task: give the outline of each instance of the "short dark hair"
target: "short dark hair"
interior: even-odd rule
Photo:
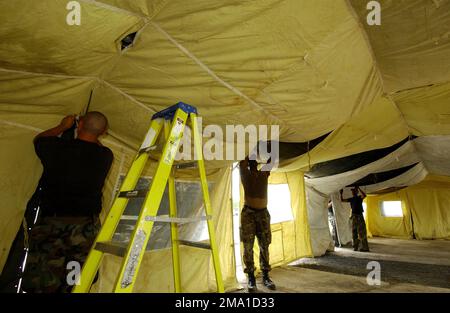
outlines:
[[[108,125],[108,121],[105,115],[100,112],[96,111],[92,111],[87,113],[82,117],[83,125],[83,130],[94,135],[98,136],[102,134],[107,129]]]

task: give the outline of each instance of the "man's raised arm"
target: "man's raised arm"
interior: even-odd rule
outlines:
[[[52,128],[38,134],[34,139],[35,142],[38,138],[45,137],[54,137],[58,136],[68,129],[70,129],[73,125],[75,121],[75,115],[70,115],[65,117],[64,117],[58,126]]]
[[[343,196],[343,190],[340,190],[340,198],[341,202],[349,202],[349,199],[344,199]]]
[[[249,164],[249,160],[248,155],[245,159],[239,162],[239,166],[241,175],[247,172],[248,170]]]
[[[365,198],[366,198],[367,195],[366,194],[359,186],[358,188],[361,193],[362,195],[363,200]]]

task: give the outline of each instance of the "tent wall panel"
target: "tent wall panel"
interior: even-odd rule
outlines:
[[[33,131],[10,126],[0,123],[0,146],[8,146],[8,149],[1,149],[0,156],[0,162],[2,165],[0,168],[0,188],[2,203],[0,210],[0,268],[1,270],[8,256],[9,250],[18,230],[20,230],[27,203],[31,196],[35,190],[42,171],[39,160],[35,155],[32,140],[35,134]]]
[[[369,196],[367,201],[368,209],[368,216],[367,221],[368,227],[373,236],[412,238],[413,231],[417,239],[450,239],[450,220],[449,216],[450,188],[450,180],[446,177],[430,176],[419,184],[411,186],[397,192],[384,195],[374,196]],[[402,201],[403,218],[382,217],[380,211],[380,201]]]
[[[412,238],[412,229],[410,217],[410,211],[408,205],[404,200],[406,195],[404,190],[390,194],[378,196],[369,196],[366,201],[367,205],[367,219],[366,223],[372,236],[387,237],[410,239]],[[402,205],[403,217],[383,217],[380,209],[382,201],[402,201]]]

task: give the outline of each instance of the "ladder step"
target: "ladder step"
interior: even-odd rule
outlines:
[[[144,153],[148,153],[148,152],[156,150],[159,147],[156,145],[152,146],[145,146],[141,148],[140,147],[139,154]]]
[[[192,168],[194,169],[198,168],[198,162],[190,162],[186,163],[181,163],[175,164],[175,168],[178,169],[188,169]]]
[[[144,198],[147,194],[148,190],[133,190],[129,191],[123,191],[119,193],[119,197],[122,198]]]
[[[95,247],[95,251],[96,250],[109,254],[115,255],[120,257],[124,257],[126,253],[127,245],[128,247],[127,243],[115,242],[97,242]]]
[[[195,242],[184,240],[178,240],[179,244],[186,245],[184,246],[189,246],[204,249],[211,250],[211,245],[209,243]]]
[[[126,250],[128,246],[128,244],[127,243],[119,242],[114,242],[110,241],[112,242],[97,242],[95,248],[95,250],[105,253],[121,257],[124,257],[126,254]],[[181,244],[187,246],[210,250],[211,248],[210,244],[208,243],[196,242],[185,240],[178,240],[179,244]]]
[[[197,222],[204,221],[208,220],[212,218],[211,216],[202,216],[198,217],[182,218],[178,217],[160,216],[154,216],[156,217],[151,216],[147,216],[145,219],[146,221],[150,221],[168,223],[184,224]]]

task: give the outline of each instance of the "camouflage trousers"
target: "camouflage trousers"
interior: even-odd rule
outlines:
[[[253,273],[255,270],[253,249],[255,240],[255,236],[257,238],[260,252],[259,260],[260,264],[260,269],[263,271],[270,271],[271,269],[269,261],[269,247],[272,237],[270,223],[270,215],[267,209],[253,209],[245,205],[241,213],[241,219],[240,236],[244,246],[244,252],[243,259],[245,267],[244,273]]]
[[[359,242],[361,242],[364,249],[368,249],[366,226],[364,218],[362,214],[353,214],[351,217],[352,225],[352,229],[353,245],[355,249],[358,249]]]
[[[29,293],[65,293],[70,292],[73,286],[69,286],[66,279],[67,275],[71,269],[66,268],[68,263],[72,261],[79,262],[80,266],[83,264],[100,228],[100,223],[98,218],[88,217],[44,217],[32,229],[29,240],[29,250],[22,285],[23,290]]]

